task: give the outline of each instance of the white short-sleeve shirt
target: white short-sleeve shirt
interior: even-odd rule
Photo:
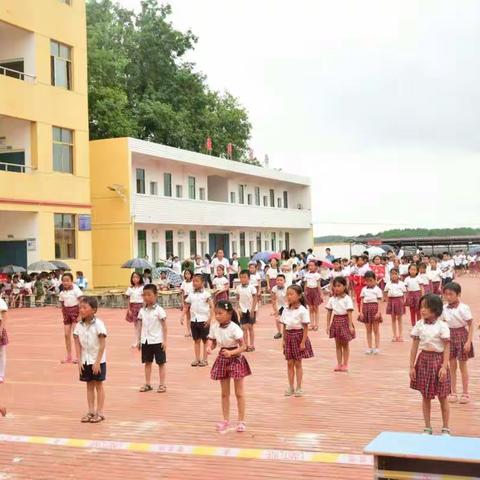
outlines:
[[[258,287],[259,284],[261,280],[261,275],[258,273],[253,273],[255,274],[250,274],[249,280],[249,284],[254,287]]]
[[[352,274],[360,276],[365,276],[366,272],[371,270],[371,269],[368,263],[367,263],[359,267],[357,266],[356,266],[352,268]]]
[[[274,294],[276,298],[277,306],[279,309],[286,306],[286,297],[287,287],[279,288],[276,284],[272,289],[272,293]]]
[[[224,257],[221,261],[220,259],[216,257],[212,260],[211,265],[212,269],[213,268],[214,273],[216,273],[216,268],[220,265],[221,265],[225,268],[224,269],[225,274],[228,270],[230,266],[230,263],[228,259]]]
[[[327,311],[332,309],[333,315],[347,315],[349,311],[355,310],[354,309],[353,301],[349,295],[344,295],[343,297],[337,296],[331,296],[326,306]]]
[[[236,293],[239,299],[239,305],[241,312],[245,313],[248,311],[252,311],[253,304],[253,300],[257,293],[257,289],[251,284],[245,286],[240,284],[236,288]]]
[[[210,301],[211,297],[210,293],[203,289],[199,291],[195,291],[195,290],[186,297],[185,302],[191,305],[190,309],[192,322],[205,322],[209,321],[210,317]]]
[[[409,276],[404,279],[405,286],[408,292],[413,292],[420,291],[421,289],[420,283],[418,275],[415,277],[413,277]]]
[[[306,283],[306,287],[309,288],[316,288],[318,287],[318,283],[321,278],[321,277],[320,273],[316,272],[306,272],[304,276],[304,279]]]
[[[332,270],[330,271],[329,272],[329,279],[333,280],[334,278],[338,277],[345,276],[343,270],[338,271]]]
[[[472,314],[471,310],[469,306],[463,303],[459,303],[456,308],[450,308],[447,303],[444,306],[442,316],[441,318],[447,322],[449,328],[459,328],[466,327],[472,320]]]
[[[224,276],[220,277],[216,277],[212,280],[212,284],[213,284],[216,290],[228,290],[229,286],[229,280]]]
[[[78,298],[84,295],[78,286],[74,284],[72,288],[68,290],[62,290],[59,295],[59,301],[62,302],[65,307],[70,307],[77,306],[79,303]]]
[[[431,324],[425,323],[423,319],[418,321],[412,329],[411,334],[412,337],[418,337],[420,341],[419,346],[419,350],[438,352],[443,352],[445,348],[444,341],[450,339],[450,331],[446,322],[438,318],[435,323]]]
[[[266,273],[266,276],[270,279],[276,279],[279,273],[279,272],[277,269],[273,268],[269,268]]]
[[[430,282],[430,280],[427,273],[419,273],[417,277],[420,284],[421,285],[428,285]]]
[[[441,282],[441,272],[438,268],[434,270],[430,268],[427,272],[430,281],[435,282]]]
[[[363,298],[363,303],[378,303],[378,300],[382,298],[383,296],[381,289],[377,286],[373,287],[374,288],[369,288],[365,286],[365,287],[362,288],[361,294],[361,298]]]
[[[226,327],[222,327],[216,322],[211,325],[208,337],[213,340],[216,340],[218,348],[234,348],[239,346],[239,340],[243,338],[243,332],[240,326],[235,323],[231,321]]]
[[[141,344],[158,344],[164,342],[164,335],[162,321],[166,320],[166,313],[164,309],[156,304],[152,307],[142,307],[137,318],[142,321],[141,330]]]
[[[181,292],[182,291],[184,296],[187,296],[194,291],[193,285],[193,281],[186,282],[188,281],[184,280],[181,285],[180,288]]]
[[[280,321],[282,323],[286,326],[286,330],[298,330],[303,329],[303,326],[310,323],[310,319],[308,310],[302,305],[297,308],[293,309],[289,307],[285,308],[283,311]]]
[[[409,264],[400,264],[398,268],[399,268],[399,274],[402,275],[408,275]]]
[[[399,281],[395,283],[391,282],[387,283],[384,290],[387,292],[388,297],[393,298],[403,297],[407,290],[405,285],[403,281]]]
[[[143,297],[142,297],[144,285],[139,285],[141,286],[131,286],[127,289],[126,294],[129,298],[129,303],[143,303]]]
[[[8,307],[4,299],[0,298],[0,312],[4,312],[8,311]]]
[[[73,333],[73,335],[78,337],[82,349],[81,354],[81,364],[93,365],[96,361],[100,348],[99,336],[107,336],[107,331],[103,322],[99,319],[95,317],[91,323],[88,323],[83,320],[77,323]],[[104,351],[100,361],[100,363],[106,363],[106,351]]]

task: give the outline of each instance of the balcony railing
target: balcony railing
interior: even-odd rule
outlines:
[[[30,172],[34,169],[32,167],[25,165],[15,164],[17,163],[1,162],[0,160],[0,172],[4,171],[8,172],[19,173],[23,173]]]
[[[29,83],[34,83],[36,78],[34,75],[19,71],[11,69],[6,67],[0,66],[0,75],[8,76],[9,77],[14,78],[25,81]]]

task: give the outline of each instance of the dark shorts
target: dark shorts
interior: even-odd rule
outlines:
[[[443,287],[449,283],[451,283],[453,281],[452,277],[446,277],[448,278],[443,278],[442,281],[442,287]]]
[[[166,353],[163,349],[163,345],[161,343],[157,344],[150,344],[146,343],[141,346],[142,359],[142,363],[153,363],[154,359],[156,364],[161,365],[166,363]]]
[[[93,365],[89,365],[85,364],[83,366],[83,370],[80,376],[80,381],[85,382],[97,381],[101,382],[106,380],[106,363],[100,363],[100,374],[94,374],[92,369]]]
[[[191,329],[192,338],[194,341],[201,340],[204,342],[206,342],[208,338],[209,329],[206,326],[206,322],[194,322],[192,321],[190,325]]]
[[[284,307],[280,307],[278,311],[279,315],[282,316],[284,309]]]
[[[251,324],[252,325],[256,323],[256,314],[248,311],[247,312],[243,312],[241,313],[240,322],[241,325]]]

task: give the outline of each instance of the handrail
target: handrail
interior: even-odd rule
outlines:
[[[36,76],[34,75],[23,72],[18,71],[7,67],[0,66],[0,74],[7,76],[7,72],[10,72],[18,75],[18,79],[25,81],[26,81],[26,78],[30,81],[34,82],[36,80]],[[16,77],[11,77],[14,78]]]
[[[22,165],[6,162],[4,162],[0,161],[0,172],[4,171],[8,172],[17,173],[26,173],[26,171],[32,171],[33,167],[26,165]]]

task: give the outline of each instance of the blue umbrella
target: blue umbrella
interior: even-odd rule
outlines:
[[[152,264],[145,259],[141,258],[133,258],[124,263],[121,267],[122,268],[129,268],[142,269],[149,268],[149,269],[153,268]]]
[[[158,267],[153,270],[152,275],[153,279],[157,279],[160,278],[160,273],[165,272],[167,276],[167,279],[171,285],[178,286],[180,286],[183,280],[182,276],[176,272],[172,269],[167,267]]]
[[[480,253],[480,246],[476,245],[478,246],[474,246],[469,249],[468,253],[471,254],[476,254]]]
[[[251,261],[261,261],[265,263],[268,263],[273,254],[273,252],[263,251],[265,252],[259,252],[254,255]]]

